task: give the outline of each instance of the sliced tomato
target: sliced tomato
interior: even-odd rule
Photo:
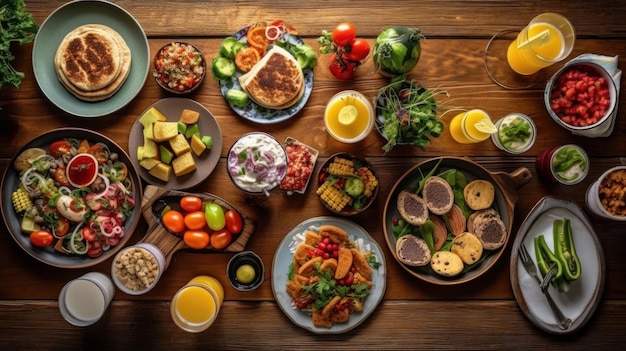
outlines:
[[[253,47],[249,47],[238,51],[235,57],[235,66],[242,72],[246,72],[250,71],[255,64],[260,61],[261,55],[258,48]]]
[[[89,148],[87,152],[95,157],[99,164],[103,164],[107,162],[109,158],[109,154],[108,150],[103,147],[103,145],[99,144],[95,144]]]
[[[64,186],[69,186],[70,184],[67,177],[66,170],[65,168],[59,167],[54,172],[54,177],[55,181]]]
[[[81,141],[77,149],[77,153],[87,153],[90,147],[89,141],[85,139]]]
[[[102,246],[100,242],[98,241],[94,241],[92,242],[88,242],[88,246],[87,255],[92,258],[95,258],[101,256],[103,252]]]
[[[84,239],[89,242],[97,241],[97,238],[95,230],[87,226],[85,227],[83,227],[81,231],[81,234]]]
[[[58,158],[71,151],[72,146],[70,142],[65,140],[59,140],[52,143],[49,148],[49,154],[54,157]]]
[[[266,26],[254,26],[248,29],[246,37],[248,44],[251,46],[261,50],[261,53],[265,51],[267,47],[271,42],[265,35]]]

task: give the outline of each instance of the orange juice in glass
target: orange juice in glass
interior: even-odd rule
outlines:
[[[478,109],[473,109],[456,115],[451,121],[449,127],[451,135],[456,142],[467,144],[480,142],[490,138],[491,134],[495,133],[497,130],[489,116],[485,111]]]
[[[573,50],[575,39],[575,34],[574,29],[570,22],[564,16],[554,13],[545,13],[537,16],[519,33],[516,39],[509,46],[507,52],[507,60],[511,68],[516,72],[523,75],[530,75],[535,73],[542,69],[560,61],[567,57]]]
[[[218,316],[224,297],[223,287],[215,278],[207,276],[198,276],[190,281],[175,294],[172,300],[170,309],[172,318],[176,325],[182,329],[189,332],[196,333],[201,332],[209,328]]]

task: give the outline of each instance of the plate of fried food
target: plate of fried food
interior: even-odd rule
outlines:
[[[73,115],[81,117],[98,117],[110,114],[127,105],[140,91],[146,81],[150,62],[148,41],[142,28],[133,16],[118,5],[103,1],[73,1],[59,7],[42,23],[34,41],[32,59],[35,78],[45,96],[60,109]]]
[[[454,285],[464,283],[479,277],[493,267],[502,255],[511,235],[514,207],[518,197],[517,190],[533,178],[530,171],[522,167],[510,173],[489,171],[477,163],[465,158],[441,157],[428,160],[412,167],[396,182],[387,199],[383,215],[383,229],[388,247],[402,268],[417,278],[438,285]]]
[[[360,226],[350,221],[334,217],[323,216],[309,219],[301,223],[285,236],[278,248],[274,257],[272,272],[272,289],[276,300],[280,308],[293,323],[316,334],[338,334],[347,332],[357,327],[372,314],[382,299],[386,288],[386,267],[384,255],[375,240]],[[324,286],[331,287],[325,290]]]
[[[312,91],[313,85],[313,68],[317,63],[317,56],[311,47],[305,44],[294,28],[281,20],[269,22],[261,21],[245,27],[223,40],[219,54],[212,62],[212,72],[215,79],[219,81],[220,91],[233,111],[241,117],[254,122],[265,124],[279,123],[292,117],[304,107]]]

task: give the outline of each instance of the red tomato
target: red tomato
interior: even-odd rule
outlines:
[[[49,148],[49,154],[54,157],[58,158],[67,153],[71,150],[72,146],[69,141],[64,140],[60,140],[52,143]]]
[[[83,227],[81,231],[82,236],[86,241],[91,242],[96,241],[97,238],[96,235],[95,231],[90,227]]]
[[[184,217],[184,222],[187,228],[188,229],[193,230],[197,230],[201,229],[207,224],[204,212],[200,211],[194,211],[187,213]]]
[[[103,252],[102,246],[101,242],[96,240],[92,242],[88,242],[88,246],[87,255],[91,258],[95,258],[101,256]]]
[[[220,250],[226,248],[231,242],[232,238],[232,234],[227,229],[223,229],[215,232],[211,235],[210,240],[211,246],[215,249]]]
[[[164,226],[169,230],[174,233],[180,234],[186,229],[184,220],[184,216],[178,211],[174,210],[170,210],[163,215],[162,220]]]
[[[360,61],[366,58],[370,51],[370,46],[368,42],[364,39],[356,38],[348,45],[346,45],[344,55],[348,59],[354,61]]]
[[[43,247],[51,245],[53,241],[53,236],[50,232],[43,230],[35,230],[30,234],[29,238],[32,244],[39,247]]]
[[[352,62],[338,58],[336,54],[332,55],[329,65],[330,72],[338,79],[345,80],[352,78],[354,71],[356,67],[356,64]]]
[[[242,231],[243,227],[243,220],[241,216],[237,211],[233,210],[229,210],[225,212],[225,217],[226,227],[231,233],[235,235],[240,233]]]
[[[332,38],[333,42],[339,46],[344,46],[348,44],[353,41],[356,35],[356,29],[351,23],[345,22],[341,23],[334,28],[332,32]]]
[[[210,240],[210,236],[207,232],[199,230],[189,230],[184,233],[183,238],[184,241],[187,246],[194,249],[202,249],[206,248],[209,244]]]
[[[196,196],[189,195],[181,198],[180,203],[181,208],[186,211],[190,212],[195,211],[200,211],[202,208],[202,200],[201,198]]]
[[[66,170],[66,169],[62,167],[58,167],[54,172],[54,179],[61,185],[65,186],[69,186],[70,184],[67,177]]]

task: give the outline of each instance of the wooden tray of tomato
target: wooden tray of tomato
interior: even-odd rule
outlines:
[[[252,219],[244,215],[227,202],[219,197],[208,193],[191,193],[161,188],[149,184],[145,189],[141,209],[143,215],[149,226],[149,231],[141,241],[154,244],[163,252],[166,259],[166,267],[168,266],[174,253],[180,250],[187,249],[205,252],[242,252],[255,229],[256,224]]]

